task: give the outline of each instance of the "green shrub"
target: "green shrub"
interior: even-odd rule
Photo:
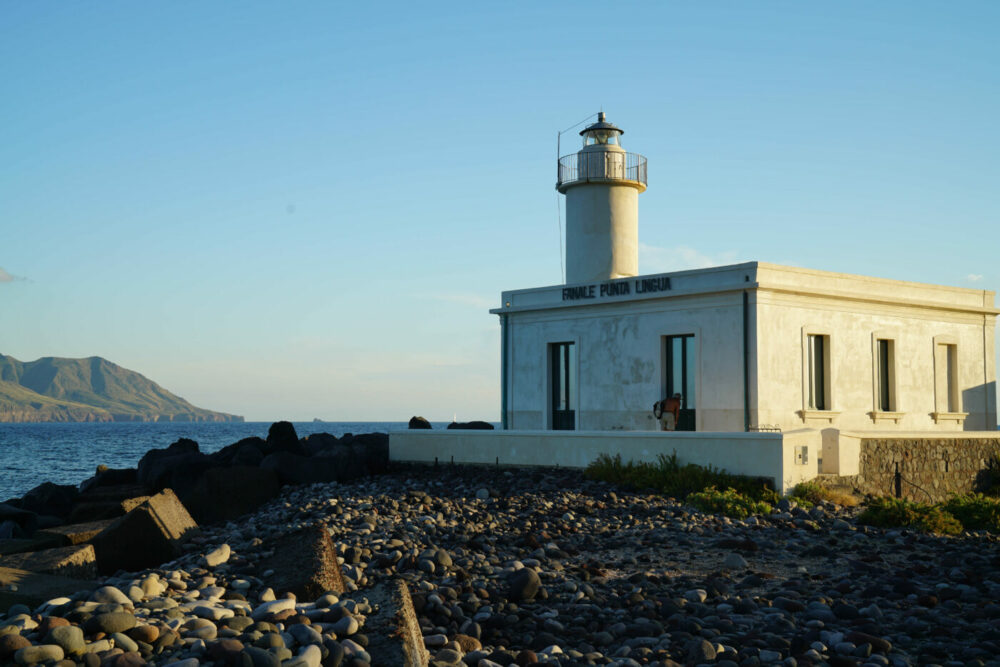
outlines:
[[[772,508],[770,504],[750,498],[731,488],[721,491],[712,486],[703,491],[690,494],[687,498],[687,502],[702,511],[719,514],[740,519],[745,518],[751,515],[769,513]]]
[[[799,505],[807,508],[821,502],[830,502],[844,506],[856,506],[858,502],[857,498],[851,494],[824,487],[815,482],[810,481],[800,483],[795,486],[790,497],[796,501]]]
[[[995,456],[988,458],[986,464],[986,468],[982,470],[977,474],[975,488],[988,496],[995,497],[1000,496],[1000,460]]]
[[[886,498],[877,498],[870,501],[858,517],[858,523],[882,527],[901,527],[939,534],[954,535],[962,533],[963,526],[955,517],[939,505],[930,505],[902,499]]]
[[[994,532],[1000,532],[1000,498],[991,497],[977,492],[965,495],[953,495],[949,500],[942,504],[942,508],[954,517],[968,530],[988,530]]]
[[[586,468],[585,474],[588,478],[608,482],[634,490],[650,489],[665,495],[683,499],[693,493],[702,491],[709,487],[731,488],[754,500],[776,503],[779,498],[778,494],[768,486],[769,480],[730,474],[713,466],[704,467],[694,464],[680,465],[675,451],[670,456],[660,455],[655,463],[622,463],[620,455],[610,456],[603,454]]]

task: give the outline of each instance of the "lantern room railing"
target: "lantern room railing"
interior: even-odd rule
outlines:
[[[637,183],[643,191],[647,184],[647,159],[643,155],[628,152],[610,151],[591,152],[583,151],[559,158],[558,162],[557,189],[563,192],[565,187],[585,182],[599,182],[620,181]]]

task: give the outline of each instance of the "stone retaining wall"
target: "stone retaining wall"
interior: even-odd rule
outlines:
[[[965,493],[978,490],[977,479],[991,459],[1000,459],[1000,435],[995,437],[955,438],[862,437],[860,443],[859,474],[839,478],[837,483],[851,485],[859,492],[876,496],[900,497],[921,502],[937,502],[945,500],[951,493]]]

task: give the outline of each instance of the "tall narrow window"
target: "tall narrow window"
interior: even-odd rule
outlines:
[[[808,367],[808,408],[816,410],[829,410],[827,391],[827,374],[828,336],[817,334],[809,334],[807,339]]]
[[[665,397],[672,397],[680,393],[681,406],[676,428],[680,430],[694,431],[696,426],[696,412],[697,356],[695,346],[695,338],[693,334],[665,336]]]
[[[957,344],[937,343],[935,351],[935,389],[937,408],[938,412],[957,413],[961,411],[958,386],[958,369]]]
[[[576,359],[575,345],[571,342],[564,342],[550,344],[551,391],[551,429],[556,430],[575,430],[575,411],[573,407],[577,392]]]
[[[894,341],[887,339],[876,339],[878,411],[891,412],[895,410],[895,400]]]

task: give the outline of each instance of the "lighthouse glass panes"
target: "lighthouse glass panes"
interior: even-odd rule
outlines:
[[[596,129],[586,131],[584,135],[584,146],[599,145],[620,145],[620,132],[612,129]]]
[[[577,386],[576,359],[576,351],[575,344],[571,342],[550,343],[550,369],[551,429],[556,430],[575,430],[575,412],[573,405],[576,399]]]

